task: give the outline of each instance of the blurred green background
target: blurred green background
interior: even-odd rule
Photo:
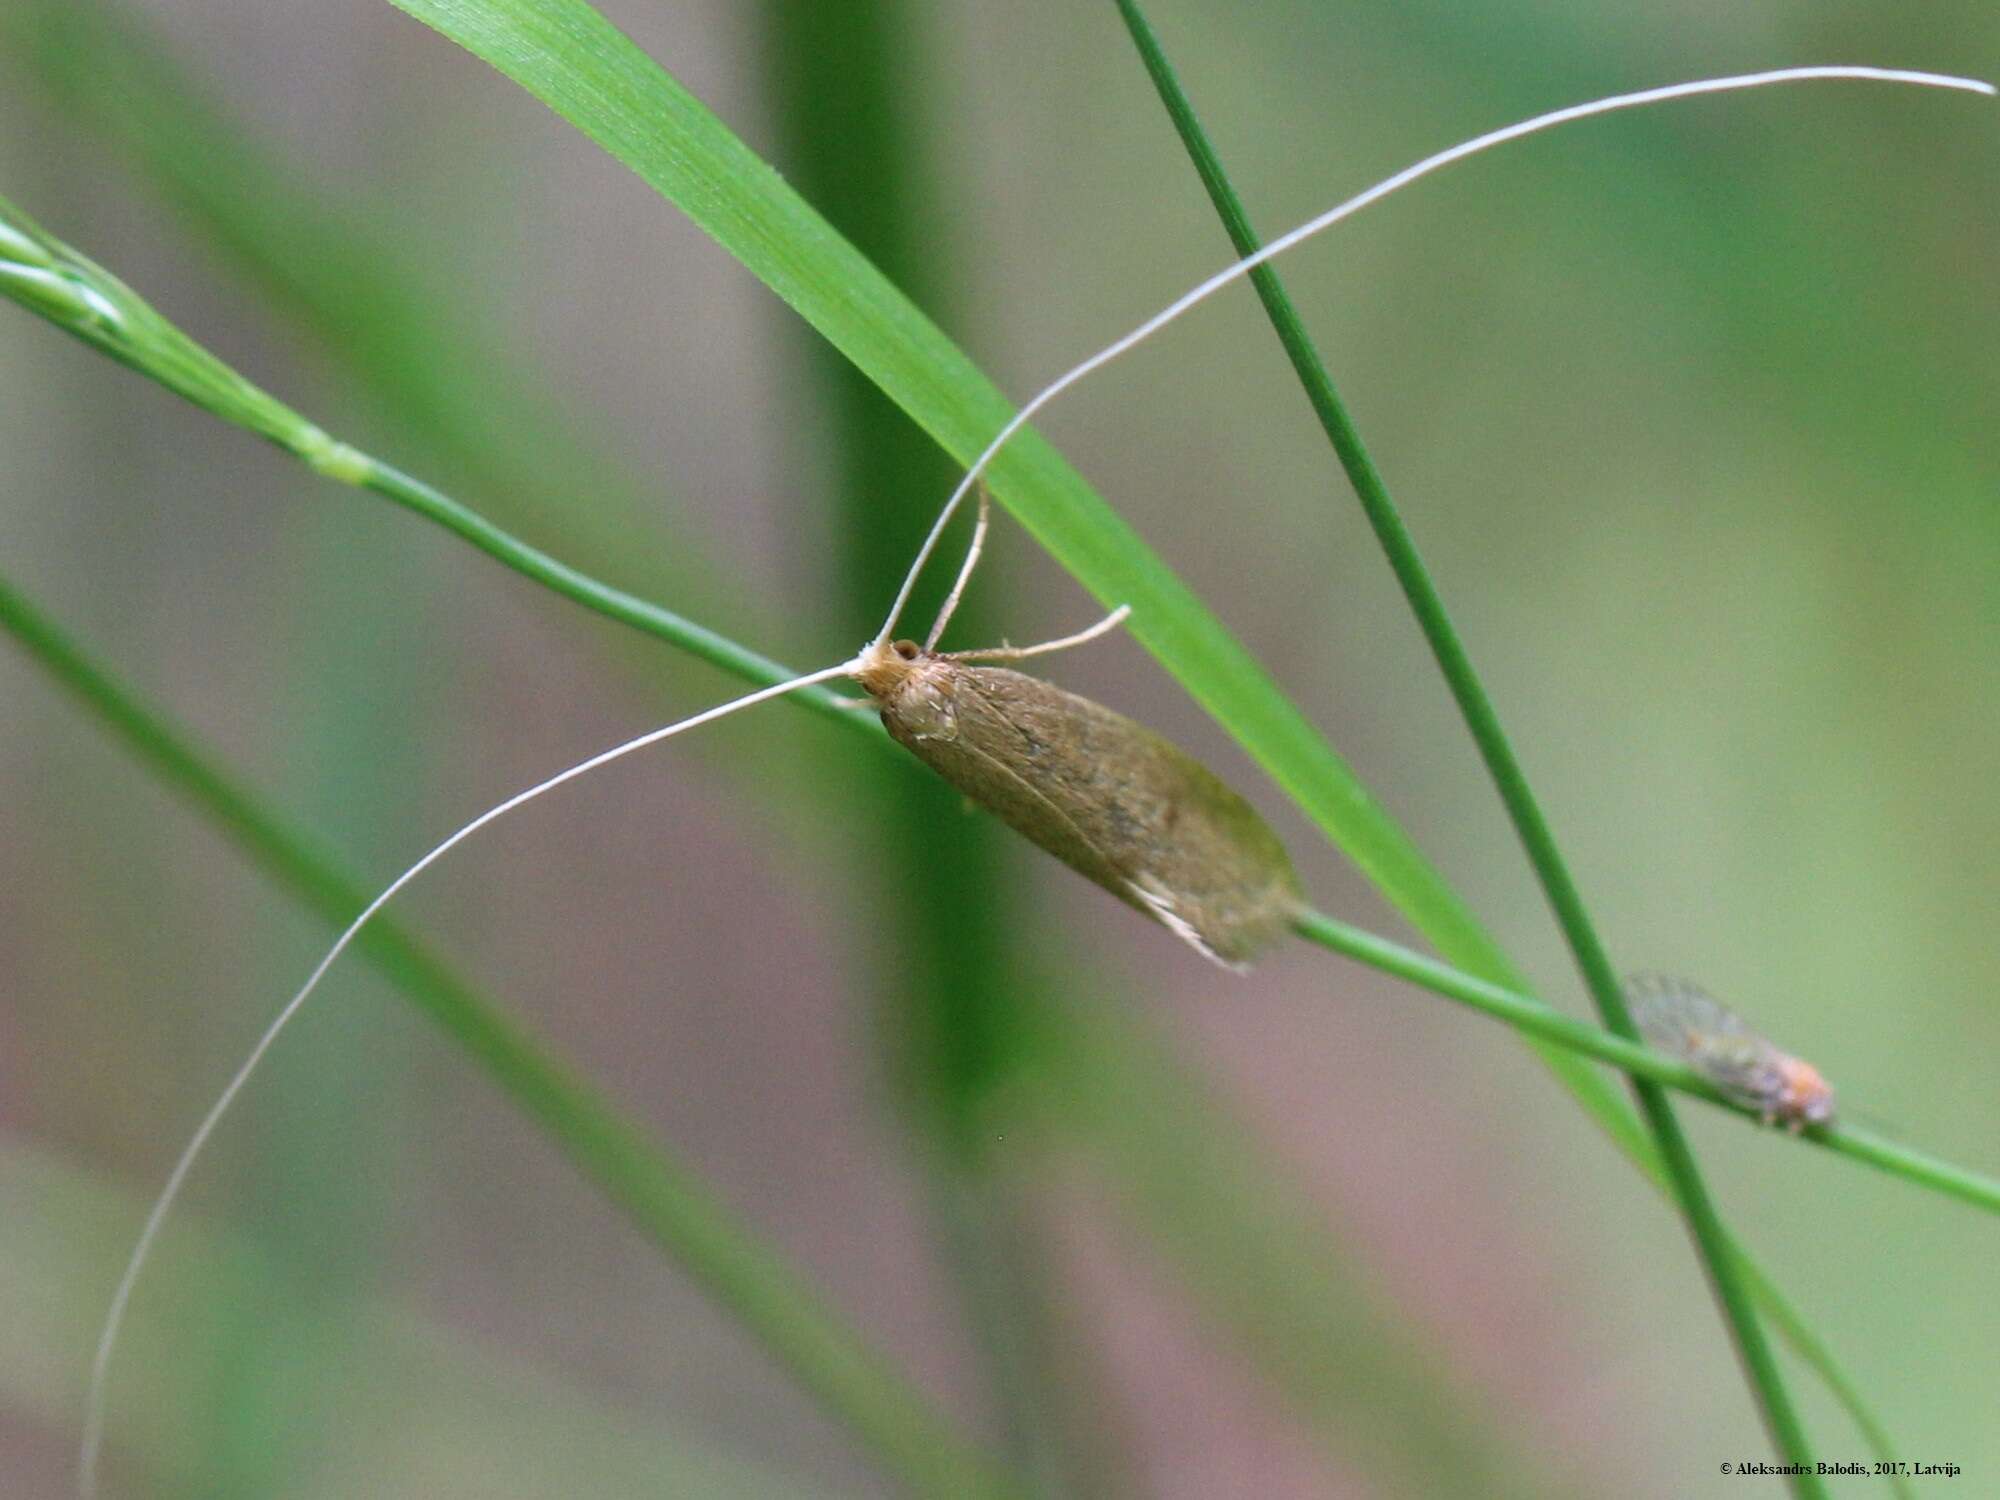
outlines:
[[[606,771],[484,835],[410,894],[405,914],[678,1151],[947,1410],[1055,1492],[1175,1496],[1436,1494],[1488,1454],[1524,1493],[1735,1494],[1719,1462],[1769,1456],[1684,1234],[1503,1030],[1323,954],[1285,950],[1237,982],[853,738],[778,705]],[[2000,702],[2000,112],[1966,97],[1813,84],[1599,121],[1454,170],[1286,260],[1282,269],[1439,576],[1620,965],[1694,973],[1834,1079],[1849,1110],[1973,1168],[1994,1171]],[[723,252],[520,90],[390,7],[11,0],[0,14],[0,190],[321,425],[429,478],[564,558],[805,669],[853,651],[952,479],[951,468]],[[113,1492],[176,1495],[875,1495],[890,1481],[705,1295],[629,1230],[464,1062],[358,963],[337,973],[225,1129],[135,1316],[112,1395]],[[370,498],[335,488],[11,308],[0,309],[0,540],[5,576],[378,882],[473,812],[579,756],[736,691],[721,674],[577,611]],[[233,1064],[330,938],[106,740],[11,647],[0,652],[0,1491],[64,1493],[92,1332],[144,1203]],[[602,7],[875,259],[1020,398],[1226,260],[1227,246],[1110,6],[764,3]],[[1253,299],[1235,291],[1057,406],[1041,426],[1250,645],[1559,1003],[1584,1008],[1530,876],[1417,634]],[[1834,60],[2000,75],[2000,24],[1989,5],[1700,8],[1159,3],[1152,18],[1266,235],[1450,141],[1563,102],[1707,74]],[[1911,1457],[1964,1465],[1958,1494],[2000,1485],[1994,1227],[1970,1210],[1687,1106],[1723,1211],[1846,1362]],[[1380,903],[1133,644],[1117,638],[1051,664],[1050,676],[1170,732],[1270,813],[1325,910],[1395,932]],[[1092,604],[1002,518],[959,643],[1058,635],[1093,617]],[[1798,1392],[1827,1459],[1864,1458],[1859,1439],[1802,1372]]]

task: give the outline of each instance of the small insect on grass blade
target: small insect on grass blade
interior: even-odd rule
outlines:
[[[1688,1063],[1735,1102],[1758,1111],[1766,1124],[1781,1121],[1795,1133],[1810,1125],[1832,1125],[1835,1120],[1834,1091],[1814,1066],[1781,1050],[1746,1024],[1738,1015],[1692,982],[1667,976],[1639,975],[1626,980],[1626,999],[1635,1022],[1653,1047]]]

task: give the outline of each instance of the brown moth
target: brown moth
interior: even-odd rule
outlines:
[[[972,665],[968,658],[1013,652],[942,653],[906,640],[872,646],[853,673],[878,706],[887,732],[952,785],[1057,858],[1227,967],[1242,968],[1285,933],[1303,898],[1282,842],[1251,806],[1205,767],[1149,728],[1092,701],[1006,667]]]

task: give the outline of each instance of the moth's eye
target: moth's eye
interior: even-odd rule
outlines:
[[[915,661],[921,653],[921,648],[913,641],[905,639],[894,642],[892,648],[896,655],[906,661]]]

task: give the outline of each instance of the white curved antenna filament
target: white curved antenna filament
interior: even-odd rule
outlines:
[[[1834,65],[1798,67],[1688,82],[1617,95],[1551,111],[1464,141],[1411,165],[1302,224],[1198,284],[1157,313],[1052,381],[1021,407],[978,456],[951,495],[930,532],[875,641],[887,643],[908,601],[917,577],[956,510],[1002,448],[1025,424],[1059,395],[1260,266],[1398,190],[1452,164],[1498,146],[1583,119],[1677,99],[1796,82],[1845,79],[1894,83],[1995,95],[1993,84],[1959,76],[1863,66]]]
[[[351,921],[298,990],[266,1028],[187,1142],[148,1214],[112,1297],[95,1351],[90,1374],[78,1468],[78,1493],[87,1500],[95,1496],[105,1417],[108,1371],[131,1296],[164,1222],[202,1150],[254,1071],[332,966],[372,918],[413,880],[477,831],[557,787],[665,739],[791,691],[851,673],[856,663],[851,661],[762,689],[627,741],[573,765],[495,805],[453,833],[400,874]]]

